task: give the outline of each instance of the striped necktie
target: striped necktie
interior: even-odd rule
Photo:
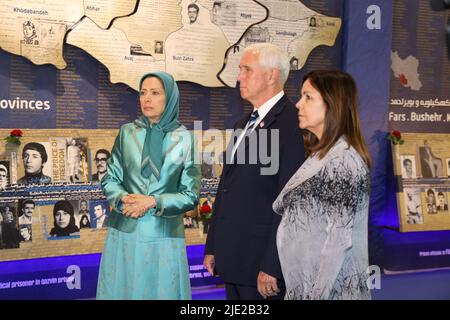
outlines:
[[[248,122],[247,132],[250,132],[253,128],[255,124],[257,119],[258,119],[259,115],[257,110],[253,111]]]
[[[258,112],[256,109],[251,115],[249,120],[247,124],[247,129],[245,129],[245,132],[243,136],[240,136],[240,138],[234,137],[235,139],[233,146],[232,152],[231,154],[233,160],[236,156],[236,153],[238,146],[245,138],[249,136],[259,116]]]

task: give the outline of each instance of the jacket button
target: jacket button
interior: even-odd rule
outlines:
[[[224,192],[222,193],[227,193],[229,191],[226,189],[221,190]]]

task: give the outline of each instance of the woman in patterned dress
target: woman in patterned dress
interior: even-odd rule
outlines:
[[[370,184],[370,157],[360,130],[358,111],[358,97],[356,85],[351,76],[339,71],[313,71],[305,76],[301,90],[301,99],[297,104],[299,121],[299,125],[303,132],[305,146],[308,158],[286,185],[273,204],[274,210],[283,216],[277,232],[277,244],[282,270],[287,285],[285,299],[370,299],[370,293],[366,283],[368,263],[368,241],[367,237]]]

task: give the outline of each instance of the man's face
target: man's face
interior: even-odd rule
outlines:
[[[100,205],[98,205],[94,207],[94,212],[96,216],[96,217],[100,217],[103,213],[102,206]]]
[[[34,210],[34,206],[33,204],[27,203],[22,210],[26,217],[30,218],[31,217],[32,217]]]
[[[107,154],[99,152],[101,153],[98,153],[95,159],[98,173],[102,173],[106,172],[108,156],[107,158]]]
[[[428,196],[428,202],[429,204],[433,204],[435,202],[434,195],[431,193],[429,193]]]
[[[26,150],[23,155],[23,160],[25,171],[25,172],[29,174],[33,174],[37,173],[41,171],[43,166],[42,158],[39,152],[34,150]]]
[[[196,8],[192,7],[188,8],[188,13],[189,19],[191,24],[195,22],[197,20],[198,12]]]
[[[443,206],[444,204],[444,196],[442,195],[438,195],[438,201],[440,206]]]
[[[33,36],[34,32],[34,27],[31,25],[27,25],[23,27],[23,30],[25,38],[29,38]]]
[[[80,204],[80,209],[83,210],[87,210],[87,203],[84,201],[83,200]]]
[[[268,83],[270,76],[271,72],[267,69],[260,66],[259,59],[259,52],[246,51],[241,59],[239,67],[240,71],[239,70],[238,80],[240,83],[240,93],[242,98],[250,102],[254,105],[258,103],[264,95],[265,92],[268,88]]]

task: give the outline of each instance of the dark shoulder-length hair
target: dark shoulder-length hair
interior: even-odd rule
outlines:
[[[307,130],[303,130],[304,143],[307,155],[317,153],[320,159],[324,157],[341,136],[358,152],[370,169],[371,161],[367,146],[361,133],[358,108],[359,108],[357,87],[353,78],[348,74],[344,72],[335,70],[320,70],[310,72],[304,76],[303,83],[309,79],[312,86],[320,93],[327,108],[323,134],[320,141],[314,134]]]

